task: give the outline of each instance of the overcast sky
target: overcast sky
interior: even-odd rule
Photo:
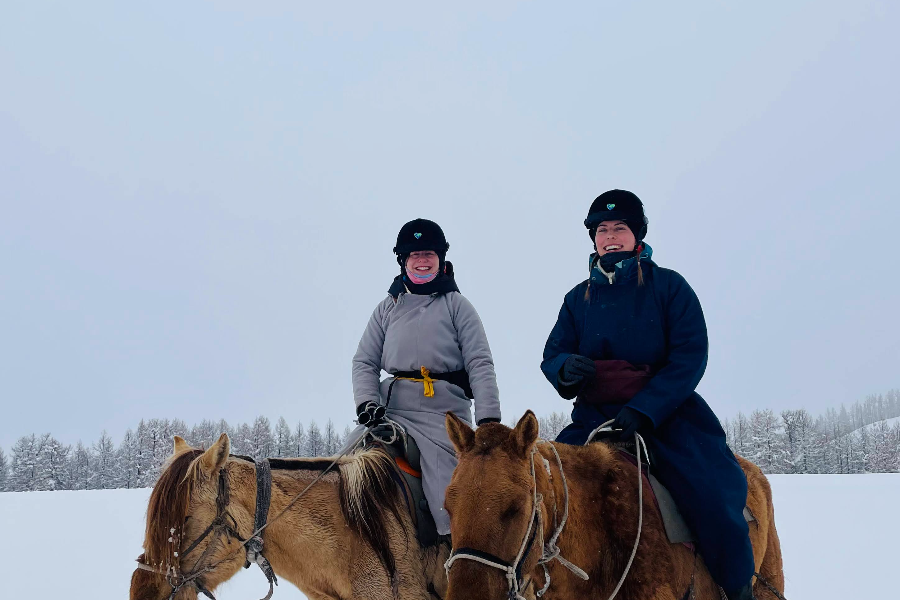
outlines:
[[[893,266],[900,197],[900,44],[896,36],[900,5],[889,1],[757,3],[483,3],[440,5],[368,3],[18,2],[3,5],[0,30],[0,444],[8,449],[21,434],[51,432],[64,442],[93,441],[106,428],[116,441],[143,417],[251,421],[256,415],[347,424],[354,416],[349,366],[361,333],[398,269],[391,252],[399,226],[416,216],[438,220],[447,234],[460,288],[481,314],[494,354],[505,422],[526,410],[568,410],[539,371],[542,349],[565,293],[584,278],[591,244],[581,223],[594,196],[613,187],[632,190],[645,201],[655,262],[683,273],[701,299],[710,331],[710,361],[700,391],[721,418],[759,408],[805,407],[815,413],[900,386],[900,282]]]

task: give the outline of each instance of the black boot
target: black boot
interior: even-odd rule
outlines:
[[[752,583],[749,583],[737,590],[734,590],[729,592],[723,591],[728,600],[757,600],[752,591]]]

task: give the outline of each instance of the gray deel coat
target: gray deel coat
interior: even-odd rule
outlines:
[[[476,421],[487,418],[500,418],[499,394],[491,352],[482,323],[473,305],[457,291],[423,296],[403,292],[395,299],[389,296],[377,306],[369,321],[353,360],[352,375],[355,406],[371,401],[385,404],[393,377],[381,380],[381,370],[391,373],[418,371],[424,366],[432,373],[444,373],[466,369],[474,397]],[[420,447],[424,491],[439,534],[449,534],[449,518],[443,507],[445,491],[457,462],[454,449],[445,430],[445,413],[451,411],[471,425],[471,402],[459,386],[435,379],[433,397],[425,397],[423,382],[396,380],[391,391],[387,415],[405,427]],[[358,427],[350,439],[356,440],[364,428]]]

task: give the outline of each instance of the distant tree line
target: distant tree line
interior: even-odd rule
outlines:
[[[117,447],[105,430],[94,444],[63,445],[49,433],[22,436],[7,455],[0,447],[0,491],[77,490],[149,487],[153,485],[166,458],[172,453],[172,437],[179,434],[195,447],[208,448],[223,431],[230,436],[233,452],[258,459],[266,457],[311,457],[336,455],[352,431],[349,424],[339,432],[330,419],[322,428],[314,421],[292,426],[282,417],[273,426],[267,417],[259,416],[251,423],[232,426],[225,421],[204,421],[189,428],[181,419],[143,419],[134,430],[128,429]],[[752,411],[749,418],[741,413],[722,423],[729,444],[733,451],[755,462],[767,473],[863,473],[900,471],[900,418],[892,424],[886,420],[900,417],[900,390],[892,390],[885,394],[873,395],[851,405],[814,417],[806,409],[786,410],[777,415],[770,409]],[[571,421],[567,413],[555,412],[539,418],[541,437],[552,440]]]
[[[873,395],[855,403],[848,410],[844,405],[838,410],[831,409],[814,418],[806,409],[786,410],[777,415],[770,409],[752,411],[749,417],[740,412],[734,419],[727,419],[722,423],[727,442],[734,452],[756,463],[766,473],[814,474],[818,473],[841,474],[893,472],[900,472],[900,417],[900,390],[892,390],[884,394]],[[571,420],[566,413],[554,413],[539,419],[541,435],[544,439],[553,439]]]
[[[753,411],[748,417],[740,413],[733,419],[722,422],[728,442],[733,451],[756,463],[766,473],[821,473],[844,474],[900,471],[900,418],[892,423],[888,420],[900,417],[900,390],[892,390],[887,393],[869,396],[863,401],[854,403],[849,410],[843,406],[838,410],[830,409],[824,414],[814,418],[806,409],[786,410],[777,415],[771,409]]]
[[[273,428],[268,418],[260,416],[251,424],[230,425],[225,421],[204,421],[189,428],[182,420],[156,419],[142,420],[135,430],[128,429],[117,448],[105,430],[97,442],[85,447],[80,441],[74,446],[61,444],[50,434],[22,436],[14,445],[8,458],[0,448],[0,491],[80,490],[149,487],[155,483],[163,463],[172,454],[173,436],[180,435],[196,448],[208,448],[223,432],[229,435],[233,453],[250,456],[256,459],[267,457],[302,457],[331,456],[338,452],[352,431],[349,425],[339,432],[330,419],[322,428],[314,420],[305,426],[302,422],[292,427],[281,417]]]

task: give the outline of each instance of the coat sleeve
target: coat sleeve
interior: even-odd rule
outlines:
[[[370,401],[380,402],[380,394],[379,390],[381,374],[381,364],[385,335],[383,319],[387,301],[393,301],[390,298],[379,304],[374,311],[360,340],[357,351],[352,360],[352,382],[355,407]]]
[[[545,345],[541,369],[545,376],[564,399],[572,399],[578,394],[578,388],[560,384],[558,377],[561,369],[568,357],[578,352],[579,342],[579,337],[572,305],[578,294],[581,286],[578,286],[565,297],[557,321],[552,330]]]
[[[475,411],[475,422],[488,418],[501,419],[499,392],[492,355],[481,319],[471,302],[460,294],[453,294],[456,298],[453,309],[454,324],[456,328],[461,352],[474,397]]]
[[[705,321],[700,303],[694,291],[681,275],[673,271],[668,271],[667,282],[656,290],[661,296],[667,339],[667,357],[662,367],[642,390],[627,404],[651,418],[656,428],[666,421],[679,406],[692,395],[704,374],[708,358],[708,339]]]

